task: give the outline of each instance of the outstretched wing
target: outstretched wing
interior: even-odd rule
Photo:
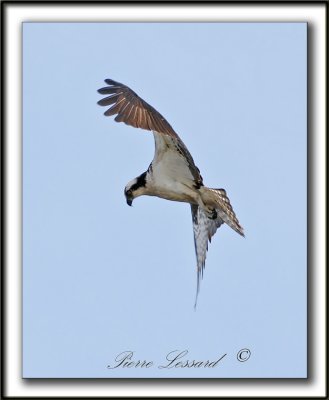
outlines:
[[[106,79],[105,81],[109,86],[102,88],[97,91],[101,94],[107,94],[111,95],[98,101],[98,105],[105,106],[113,105],[103,114],[107,116],[111,116],[117,114],[114,121],[124,123],[131,126],[161,133],[177,138],[179,138],[171,126],[159,112],[158,112],[150,105],[138,96],[135,92],[125,85],[110,79]]]
[[[155,140],[155,154],[153,163],[157,163],[161,159],[162,161],[164,152],[172,151],[177,159],[175,164],[185,166],[187,173],[191,174],[191,178],[195,181],[196,185],[202,186],[202,178],[198,169],[195,165],[192,157],[185,145],[171,126],[162,115],[127,86],[110,79],[104,81],[109,85],[98,90],[99,93],[108,96],[98,101],[98,104],[102,106],[112,106],[103,114],[107,116],[116,115],[115,122],[123,122],[128,125],[138,128],[145,129],[153,132]],[[171,163],[173,158],[169,157]]]
[[[195,303],[194,307],[196,307],[198,295],[200,287],[200,281],[203,276],[203,272],[205,267],[206,254],[208,249],[208,242],[211,242],[211,237],[215,234],[217,230],[224,222],[218,215],[216,219],[209,219],[205,211],[197,205],[191,205],[192,218],[193,226],[194,240],[196,257],[197,261],[197,287],[196,294]]]
[[[220,226],[225,223],[242,236],[244,236],[243,229],[238,220],[232,207],[229,199],[224,189],[215,189],[205,188],[210,191],[215,195],[217,204],[216,209],[217,217],[211,220],[203,209],[196,205],[191,205],[192,219],[193,225],[195,249],[197,261],[197,287],[195,303],[195,308],[197,303],[197,299],[200,287],[200,280],[203,276],[203,272],[205,267],[206,254],[208,249],[208,242],[211,242],[212,237]]]

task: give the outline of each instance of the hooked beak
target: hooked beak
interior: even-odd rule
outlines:
[[[129,206],[132,206],[133,199],[132,198],[128,198],[127,196],[126,201]]]

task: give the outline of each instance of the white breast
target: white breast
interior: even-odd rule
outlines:
[[[152,170],[150,176],[150,184],[151,184],[156,196],[162,197],[170,200],[191,202],[195,192],[194,183],[194,178],[189,168],[187,160],[184,157],[176,148],[174,143],[171,137],[154,132],[156,150],[154,158],[152,162]]]

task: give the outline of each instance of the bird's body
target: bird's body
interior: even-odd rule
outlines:
[[[183,151],[187,151],[186,147],[180,148],[183,143],[179,143],[176,139],[169,136],[153,132],[155,141],[155,155],[148,171],[150,188],[152,187],[152,195],[154,195],[169,200],[185,202],[195,201],[195,197],[197,194],[193,189],[195,185],[195,176],[191,171]],[[201,175],[198,179],[202,180]],[[175,151],[171,151],[174,147]],[[192,159],[191,155],[188,156]]]
[[[136,127],[149,130],[153,132],[155,143],[155,152],[154,157],[147,171],[131,181],[126,185],[124,193],[128,204],[132,204],[133,199],[143,195],[156,196],[168,200],[189,203],[191,207],[195,246],[197,261],[197,295],[199,290],[200,277],[203,273],[208,245],[216,231],[224,222],[241,235],[244,236],[243,229],[237,219],[224,189],[213,189],[205,187],[199,170],[196,166],[192,157],[185,145],[164,117],[129,88],[122,84],[109,79],[104,81],[110,86],[99,89],[99,93],[111,95],[100,100],[98,104],[104,106],[113,105],[104,114],[108,116],[117,114],[115,120]]]

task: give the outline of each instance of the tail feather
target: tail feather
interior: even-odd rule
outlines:
[[[245,236],[243,228],[240,224],[238,218],[237,218],[229,199],[226,193],[225,189],[221,189],[203,188],[206,192],[206,199],[205,204],[211,204],[216,210],[218,215],[222,218],[225,223],[242,236]],[[205,197],[203,194],[203,198]]]

